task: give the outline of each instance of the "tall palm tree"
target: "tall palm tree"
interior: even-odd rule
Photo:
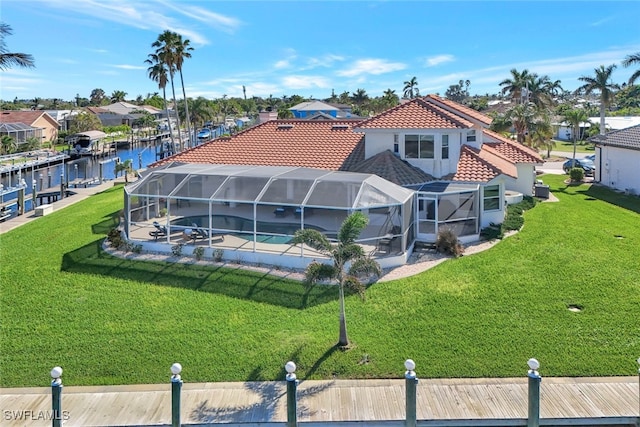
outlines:
[[[553,132],[553,127],[551,123],[551,120],[548,114],[542,114],[532,123],[530,131],[525,141],[525,144],[537,150],[544,148],[547,152],[547,158],[551,157],[549,156],[554,144],[552,140]]]
[[[527,88],[529,84],[533,81],[536,76],[532,74],[526,69],[519,73],[515,68],[510,70],[511,78],[508,78],[499,83],[499,86],[503,86],[501,93],[504,94],[508,94],[510,98],[518,103],[523,102],[523,89]]]
[[[355,105],[359,107],[361,107],[369,98],[368,94],[367,94],[365,89],[359,88],[353,94],[352,99]]]
[[[293,244],[306,244],[331,257],[333,261],[333,265],[311,262],[305,272],[305,280],[308,285],[312,285],[322,280],[335,279],[339,288],[339,303],[340,307],[339,324],[339,339],[337,345],[341,347],[349,347],[349,342],[347,330],[344,294],[346,288],[355,291],[364,296],[365,286],[357,277],[363,274],[381,276],[381,268],[377,262],[365,254],[364,249],[354,241],[368,224],[368,217],[360,212],[354,212],[343,221],[337,236],[338,243],[333,244],[319,231],[311,229],[303,229],[296,231],[293,240]],[[349,271],[345,270],[347,264],[350,264]]]
[[[112,103],[121,102],[125,101],[125,98],[127,94],[126,92],[119,90],[114,90],[110,96],[110,100]]]
[[[614,100],[615,91],[620,87],[611,81],[611,76],[616,67],[615,63],[606,67],[602,65],[598,68],[594,69],[595,76],[582,76],[577,79],[585,83],[585,84],[576,89],[576,93],[584,92],[587,96],[593,92],[597,90],[600,94],[600,134],[605,135],[605,115],[606,107]]]
[[[635,64],[640,65],[640,52],[626,56],[622,64],[625,67],[629,67]],[[629,85],[633,85],[636,79],[640,78],[640,67],[630,76],[628,83]]]
[[[0,22],[0,70],[6,70],[15,65],[24,68],[31,68],[35,67],[35,62],[32,55],[23,53],[13,53],[9,52],[5,42],[5,36],[12,35],[12,28],[7,24]]]
[[[564,112],[563,120],[571,124],[573,131],[573,149],[572,166],[574,166],[576,155],[577,141],[579,137],[580,128],[580,124],[587,122],[589,118],[587,112],[583,109],[579,108],[575,108]]]
[[[193,139],[194,135],[191,132],[189,109],[189,104],[187,101],[183,76],[183,67],[184,59],[192,57],[190,52],[194,50],[190,45],[190,39],[183,39],[180,34],[175,33],[175,66],[180,75],[180,79],[181,83],[185,108],[185,120],[187,124],[187,130],[189,137],[190,145],[194,143]]]
[[[403,96],[406,98],[412,99],[419,95],[418,84],[417,79],[414,75],[409,81],[404,81]]]
[[[148,54],[148,59],[144,62],[150,66],[147,71],[149,77],[152,81],[157,82],[159,87],[162,91],[163,96],[164,110],[167,114],[168,122],[168,126],[172,147],[174,146],[174,141],[171,118],[168,112],[168,109],[166,97],[166,86],[168,82],[168,72],[165,64],[161,62],[157,54]]]
[[[173,102],[174,108],[177,108],[177,103],[175,93],[174,77],[177,70],[176,65],[177,60],[175,47],[177,40],[176,34],[166,29],[151,46],[156,48],[155,53],[161,63],[165,65],[168,72],[169,80],[171,85]],[[181,134],[181,127],[179,115],[177,113],[176,115],[178,138],[180,142],[180,151],[184,150],[184,146]]]

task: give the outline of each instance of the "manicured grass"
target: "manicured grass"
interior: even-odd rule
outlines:
[[[567,141],[554,140],[554,146],[553,151],[558,151],[570,153],[573,153],[573,142]],[[594,144],[583,141],[579,141],[576,145],[576,152],[581,153],[587,153],[591,154],[595,153]]]
[[[405,358],[415,359],[419,377],[501,377],[526,375],[526,359],[537,356],[544,376],[635,375],[640,354],[640,283],[637,266],[640,252],[640,199],[585,185],[564,185],[565,176],[543,176],[560,203],[541,203],[525,214],[525,228],[485,252],[448,261],[418,276],[371,286],[363,303],[355,296],[346,298],[348,323],[353,349],[343,352],[333,347],[338,337],[338,296],[335,288],[317,287],[307,291],[301,284],[251,272],[192,265],[135,262],[111,257],[100,250],[101,241],[113,224],[122,202],[122,190],[118,187],[0,236],[0,299],[0,386],[46,386],[52,366],[63,366],[66,385],[142,383],[168,382],[170,365],[177,360],[184,365],[183,377],[187,382],[283,379],[286,360],[297,362],[299,379],[401,377]],[[568,305],[581,306],[582,312],[569,312]]]

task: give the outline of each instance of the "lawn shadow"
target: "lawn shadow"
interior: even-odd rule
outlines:
[[[263,273],[236,268],[192,263],[179,263],[167,255],[167,261],[142,261],[111,256],[102,249],[102,238],[63,255],[60,271],[85,274],[94,274],[155,285],[167,286],[217,294],[299,310],[337,300],[338,296],[338,288],[331,286],[318,286],[308,289],[302,283]],[[106,225],[109,220],[99,223],[99,227]]]
[[[264,381],[261,367],[256,367],[249,375],[247,380],[244,384],[244,389],[258,399],[255,403],[233,406],[217,406],[207,400],[202,400],[189,416],[194,420],[201,423],[244,423],[275,422],[278,407],[286,406],[287,390],[286,372],[283,365],[277,377],[283,381]],[[312,410],[305,402],[307,398],[323,392],[334,385],[334,381],[326,381],[313,386],[305,387],[301,381],[297,389],[297,411],[298,417],[309,417],[315,415],[318,410]],[[334,348],[325,353],[314,366],[318,366],[324,360],[336,349]],[[301,349],[297,348],[290,356],[289,360],[297,360]]]
[[[587,200],[597,199],[640,214],[640,197],[633,195],[629,195],[617,192],[607,187],[600,185],[592,185],[586,190],[578,190],[577,193],[587,196]]]
[[[111,229],[119,227],[119,218],[120,216],[118,211],[115,211],[110,214],[105,215],[103,220],[97,223],[92,225],[91,228],[93,234],[102,235],[107,235]]]

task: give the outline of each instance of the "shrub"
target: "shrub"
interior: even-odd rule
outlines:
[[[172,254],[177,257],[181,256],[184,244],[183,243],[179,243],[171,247]]]
[[[204,248],[202,247],[196,247],[195,249],[194,247],[193,253],[194,257],[199,261],[203,258],[204,254]]]
[[[459,241],[457,235],[453,231],[449,229],[445,229],[438,232],[435,244],[436,251],[458,257],[462,255],[464,249]]]
[[[120,230],[116,228],[112,228],[109,232],[107,236],[107,240],[112,248],[118,249],[124,244],[122,243],[126,243],[122,237],[121,231]]]
[[[505,236],[502,230],[502,226],[497,224],[491,223],[489,226],[481,230],[480,234],[483,239],[488,240],[501,239]]]
[[[132,249],[131,249],[133,253],[140,254],[142,251],[142,245],[140,244],[135,244],[137,245],[133,245]]]
[[[215,249],[213,252],[213,257],[214,261],[219,262],[221,262],[223,258],[224,252],[222,249]]]
[[[574,182],[580,182],[583,180],[584,176],[584,170],[581,168],[571,168],[569,172],[571,181]]]

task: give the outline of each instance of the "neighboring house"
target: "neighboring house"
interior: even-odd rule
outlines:
[[[152,167],[175,163],[219,164],[269,166],[290,166],[374,174],[386,180],[415,191],[414,226],[409,241],[433,242],[442,227],[453,229],[463,242],[477,239],[482,228],[503,221],[506,210],[505,192],[509,190],[532,196],[535,179],[535,166],[543,163],[536,151],[489,130],[491,118],[472,109],[433,95],[406,102],[367,120],[313,120],[293,119],[268,121],[229,137],[219,138],[211,142],[188,150],[156,163]]]
[[[613,117],[605,117],[605,128],[607,132],[619,130],[640,124],[640,116],[615,116]],[[565,122],[561,122],[552,124],[557,127],[556,136],[555,134],[556,139],[565,140],[569,141],[573,140],[573,126]],[[600,125],[600,117],[589,117],[587,122],[584,122],[580,124],[579,140],[584,139],[584,137],[589,128],[594,124]]]
[[[49,142],[57,140],[59,123],[45,111],[37,110],[22,111],[12,110],[4,110],[0,112],[0,135],[8,135],[14,138],[18,144],[26,142],[28,138],[35,137],[41,142]]]
[[[321,101],[314,100],[301,103],[289,108],[295,118],[306,119],[316,119],[320,118],[331,119],[331,118],[336,119],[359,118],[359,117],[352,114],[351,107],[347,105],[326,103]]]
[[[640,124],[628,128],[610,132],[604,135],[598,135],[588,139],[596,144],[596,171],[595,180],[611,188],[633,194],[640,194]]]

